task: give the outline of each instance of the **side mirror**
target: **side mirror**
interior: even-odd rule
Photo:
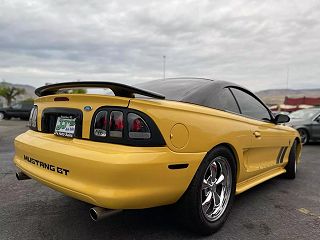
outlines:
[[[275,116],[275,120],[274,118],[276,124],[285,123],[286,123],[290,121],[290,117],[286,115],[282,114],[279,114]]]

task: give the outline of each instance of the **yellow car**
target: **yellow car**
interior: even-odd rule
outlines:
[[[250,91],[235,84],[228,82],[196,78],[187,79],[169,79],[146,82],[134,87],[112,82],[82,82],[53,84],[36,89],[37,98],[29,120],[30,130],[16,137],[14,162],[20,170],[16,175],[19,180],[31,178],[65,194],[96,206],[90,209],[92,219],[97,220],[124,209],[141,209],[177,203],[177,207],[182,217],[191,228],[202,234],[210,234],[218,230],[224,223],[230,211],[235,196],[266,180],[282,174],[291,179],[295,178],[296,171],[301,151],[301,141],[297,131],[283,124],[289,121],[289,117],[284,115],[273,116],[264,103]],[[103,94],[70,94],[70,90],[75,88],[100,88],[112,90]]]

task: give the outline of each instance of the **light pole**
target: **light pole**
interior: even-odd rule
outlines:
[[[288,90],[289,82],[289,72],[290,74],[289,70],[289,66],[287,66],[287,88]]]
[[[164,81],[166,77],[165,73],[166,69],[166,57],[164,54],[163,59],[163,77]]]

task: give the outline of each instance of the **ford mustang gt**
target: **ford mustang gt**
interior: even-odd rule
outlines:
[[[260,99],[247,89],[229,82],[196,78],[154,80],[134,86],[108,82],[74,82],[54,84],[36,89],[37,98],[29,119],[30,130],[16,137],[14,162],[19,170],[16,175],[19,180],[31,178],[67,195],[94,205],[90,210],[91,217],[96,220],[125,209],[140,209],[175,204],[180,216],[192,229],[202,234],[209,234],[215,232],[223,225],[230,211],[235,196],[265,181],[281,174],[291,179],[295,178],[301,151],[301,139],[296,130],[283,124],[289,121],[289,117],[281,114],[274,116]],[[75,88],[96,88],[109,89],[103,94],[70,94],[69,90]]]

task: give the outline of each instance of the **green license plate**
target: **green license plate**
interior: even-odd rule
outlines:
[[[76,118],[62,116],[57,118],[56,127],[55,125],[55,130],[54,134],[58,136],[68,137],[73,138],[74,136],[76,124]]]

